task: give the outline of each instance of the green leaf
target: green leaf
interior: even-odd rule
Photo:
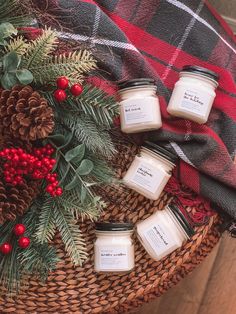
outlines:
[[[15,72],[17,69],[21,61],[20,55],[19,57],[15,51],[13,51],[7,54],[3,57],[3,67],[4,71],[10,72],[11,71]]]
[[[69,191],[70,190],[74,189],[76,187],[80,184],[80,181],[78,177],[76,176],[75,176],[70,183],[65,186],[65,190]]]
[[[27,85],[31,83],[32,83],[33,79],[33,75],[32,74],[29,70],[25,69],[21,69],[23,70],[17,70],[16,72],[16,76],[19,81],[22,85]]]
[[[66,169],[63,174],[63,175],[60,180],[59,183],[60,186],[66,178],[70,170],[71,169],[70,164],[68,164]]]
[[[66,140],[66,137],[62,134],[54,134],[56,135],[52,135],[48,136],[48,139],[52,141],[55,145],[59,146],[65,144]]]
[[[83,185],[81,188],[81,194],[80,199],[82,204],[85,202],[87,194],[87,190]]]
[[[80,162],[79,161],[84,157],[85,151],[85,145],[83,144],[81,144],[76,147],[68,151],[65,155],[65,159],[67,162],[72,161]]]
[[[14,85],[18,84],[18,80],[15,74],[16,73],[10,73],[6,72],[6,74],[5,72],[1,79],[1,84],[4,89],[11,89]]]
[[[12,35],[16,35],[18,31],[17,30],[11,23],[5,22],[7,23],[1,23],[0,26],[0,37],[3,38],[7,38],[11,36]]]
[[[56,148],[61,150],[63,148],[67,147],[70,143],[73,137],[73,132],[69,132],[71,133],[67,133],[65,136],[62,134],[58,134],[52,135],[48,137],[56,146]]]
[[[77,170],[76,171],[77,174],[81,175],[81,176],[90,174],[92,171],[94,167],[94,165],[92,161],[88,159],[84,159],[81,163]]]

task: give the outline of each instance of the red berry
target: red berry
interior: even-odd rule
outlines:
[[[55,165],[57,161],[55,160],[57,159],[50,159],[50,163],[51,165]]]
[[[21,224],[16,224],[13,230],[15,235],[18,236],[23,235],[26,229],[25,225]]]
[[[10,178],[12,177],[7,176],[9,177],[5,177],[5,181],[9,183],[10,183],[12,179]]]
[[[72,86],[70,90],[72,94],[72,95],[77,96],[79,96],[83,91],[83,87],[79,84],[76,84],[72,85]]]
[[[62,195],[63,191],[61,187],[58,187],[55,192],[56,195],[58,196]]]
[[[63,90],[67,88],[69,83],[69,81],[66,77],[62,76],[64,77],[59,77],[56,82],[57,83],[57,87],[60,89],[64,89]]]
[[[41,154],[41,153],[40,149],[35,149],[34,153],[36,156],[40,156]]]
[[[28,247],[30,244],[30,239],[27,237],[21,237],[18,241],[19,246],[24,249]]]
[[[19,158],[17,154],[15,154],[12,159],[14,162],[18,162],[19,160]]]
[[[41,168],[42,166],[42,162],[41,161],[37,161],[36,160],[35,165],[37,168]]]
[[[7,242],[3,243],[0,247],[0,252],[5,255],[10,253],[12,250],[12,245],[10,243]]]
[[[54,191],[54,187],[52,185],[48,185],[46,188],[46,192],[51,193]]]
[[[54,93],[54,98],[57,100],[55,101],[62,102],[67,98],[67,96],[65,91],[61,89],[57,89]]]

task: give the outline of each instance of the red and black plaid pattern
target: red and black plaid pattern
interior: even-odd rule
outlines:
[[[153,77],[157,83],[163,121],[163,129],[148,133],[147,137],[153,141],[163,141],[177,153],[181,160],[176,176],[182,182],[211,201],[215,208],[219,206],[236,219],[236,166],[233,162],[236,152],[236,48],[235,39],[232,32],[227,25],[210,6],[207,2],[198,0],[102,0],[98,1],[86,0],[58,0],[57,4],[63,9],[64,15],[62,21],[74,31],[74,38],[94,49],[94,53],[100,61],[100,66],[104,70],[103,77],[116,82],[124,79],[142,77]],[[166,110],[171,93],[175,83],[178,79],[181,68],[186,64],[199,65],[210,69],[220,74],[220,80],[216,99],[207,124],[202,125],[186,120],[171,117]],[[107,84],[100,78],[99,82],[103,88]],[[71,37],[71,34],[61,33],[63,37]]]

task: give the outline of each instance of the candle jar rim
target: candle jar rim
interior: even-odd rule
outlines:
[[[135,78],[137,79],[133,79],[122,81],[119,84],[118,82],[118,86],[119,90],[121,90],[129,88],[138,87],[142,87],[155,86],[155,80],[150,78]]]
[[[185,73],[185,72],[199,75],[210,79],[217,83],[218,83],[219,79],[219,75],[215,72],[203,67],[192,65],[185,65],[182,69],[181,73]]]
[[[190,238],[195,234],[195,232],[190,223],[179,208],[175,204],[171,203],[172,204],[167,205],[167,207],[171,212],[174,216],[175,218],[183,229],[187,236]]]
[[[129,231],[133,231],[134,227],[134,224],[129,222],[114,222],[116,223],[110,222],[96,222],[95,225],[96,231],[102,231],[106,232],[113,231],[111,232]]]
[[[178,156],[174,154],[170,151],[162,146],[158,145],[155,143],[147,141],[145,141],[144,145],[140,148],[142,149],[146,149],[150,151],[155,154],[165,158],[165,159],[169,161],[173,164],[175,165],[176,164],[178,160]]]

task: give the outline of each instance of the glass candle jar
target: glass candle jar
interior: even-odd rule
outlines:
[[[143,78],[139,78],[141,79],[136,79],[125,81],[119,84],[119,93],[118,93],[120,100],[120,110],[121,130],[125,133],[134,133],[159,129],[162,125],[160,109],[159,102],[158,98],[156,94],[157,88],[154,83],[154,79]]]
[[[172,204],[166,206],[164,210],[156,212],[148,218],[143,221],[137,223],[136,228],[137,234],[140,241],[149,255],[155,260],[158,261],[172,252],[183,245],[183,243],[194,235],[194,230],[176,205]]]
[[[95,261],[95,271],[100,272],[127,272],[131,271],[134,267],[134,246],[133,241],[131,237],[133,233],[134,224],[128,223],[108,223],[96,223],[96,234],[97,238],[94,245]]]
[[[180,73],[180,79],[175,85],[171,98],[168,105],[167,110],[171,115],[191,120],[196,122],[200,124],[207,122],[210,111],[214,100],[216,95],[215,91],[216,87],[217,89],[219,76],[214,72],[204,68],[196,66],[185,66]]]
[[[128,170],[123,179],[124,184],[130,188],[134,190],[148,198],[153,200],[157,200],[164,188],[172,174],[172,170],[175,166],[177,160],[177,156],[176,156],[166,149],[160,146],[150,142],[145,142],[145,145],[141,147],[140,154],[136,155],[131,165]]]

